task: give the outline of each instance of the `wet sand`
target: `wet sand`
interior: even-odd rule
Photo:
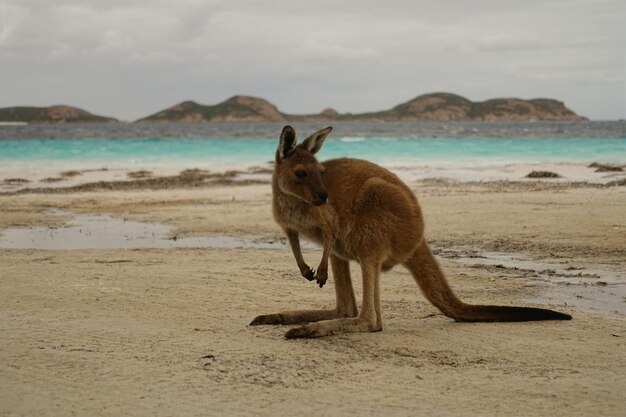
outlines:
[[[626,187],[543,181],[458,183],[440,180],[411,181],[425,212],[428,239],[435,247],[453,287],[466,302],[549,306],[573,314],[572,322],[465,324],[451,321],[426,302],[408,273],[399,267],[384,275],[381,282],[384,330],[378,333],[342,335],[323,339],[286,341],[282,336],[289,326],[246,326],[255,315],[293,308],[331,307],[334,295],[332,280],[322,290],[300,277],[288,248],[134,248],[80,249],[0,249],[0,413],[7,415],[362,415],[622,415],[626,396],[626,316],[612,309],[575,303],[585,289],[622,290],[626,255]],[[64,227],[72,223],[74,213],[109,216],[115,219],[169,226],[163,233],[170,239],[225,237],[281,243],[282,236],[271,217],[269,184],[203,182],[199,185],[171,184],[166,187],[118,187],[0,195],[0,229]],[[479,262],[488,253],[512,254],[539,265]],[[351,266],[358,299],[361,276],[355,263]],[[310,247],[304,257],[315,265],[321,253]]]

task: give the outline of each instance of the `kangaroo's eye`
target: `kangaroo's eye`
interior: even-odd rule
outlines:
[[[302,170],[297,170],[299,171],[295,171],[295,173],[296,177],[300,178],[304,178],[308,175],[306,171]]]

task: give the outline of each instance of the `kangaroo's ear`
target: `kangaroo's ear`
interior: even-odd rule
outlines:
[[[280,135],[279,145],[277,153],[280,160],[289,155],[295,148],[296,144],[296,132],[291,126],[287,125],[283,129]]]
[[[305,149],[312,154],[316,154],[321,148],[328,134],[332,131],[332,127],[329,126],[316,132],[310,136],[306,139],[304,141],[301,146]]]

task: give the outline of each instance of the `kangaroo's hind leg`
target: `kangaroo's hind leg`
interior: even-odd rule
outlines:
[[[358,313],[356,302],[350,275],[349,262],[331,255],[330,258],[335,288],[336,298],[336,306],[334,309],[322,310],[306,310],[284,311],[279,313],[257,316],[249,325],[277,324],[292,324],[321,321],[345,317],[355,317]]]
[[[380,301],[380,290],[378,281],[380,273],[381,263],[375,260],[363,260],[361,263],[363,278],[363,304],[360,312],[357,317],[338,318],[311,323],[300,327],[294,328],[285,333],[285,337],[289,339],[298,338],[313,338],[342,333],[361,332],[369,332],[382,330],[382,321]]]

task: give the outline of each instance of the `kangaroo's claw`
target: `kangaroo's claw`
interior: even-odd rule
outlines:
[[[315,277],[315,270],[314,270],[310,268],[308,270],[301,274],[309,281],[312,281]]]
[[[318,270],[317,275],[316,273],[315,279],[320,288],[322,288],[326,282],[328,277],[327,274],[328,273],[322,273]]]

